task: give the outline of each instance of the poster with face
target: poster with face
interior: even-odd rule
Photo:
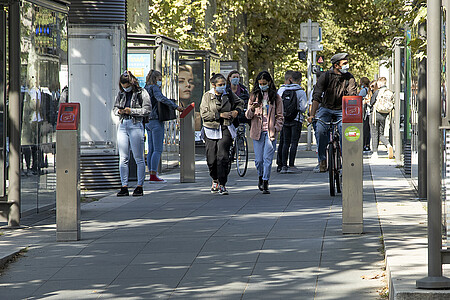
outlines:
[[[180,60],[179,65],[179,74],[178,78],[179,88],[179,98],[181,103],[186,106],[193,102],[195,103],[195,130],[200,132],[201,128],[201,120],[199,112],[199,108],[204,92],[204,75],[203,60]]]

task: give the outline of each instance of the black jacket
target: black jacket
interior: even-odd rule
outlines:
[[[331,67],[331,69],[322,74],[317,81],[313,94],[313,100],[319,102],[321,105],[323,107],[334,110],[342,110],[342,96],[353,96],[358,95],[356,83],[355,79],[351,73],[340,74],[336,74]]]

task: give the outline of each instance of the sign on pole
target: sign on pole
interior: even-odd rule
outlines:
[[[306,22],[302,23],[301,22],[300,28],[301,26],[301,41],[310,41],[308,40],[314,41],[319,40],[319,39],[321,35],[321,31],[319,25],[319,23],[315,22],[310,22],[312,23]],[[311,36],[309,39],[309,24],[311,24]]]

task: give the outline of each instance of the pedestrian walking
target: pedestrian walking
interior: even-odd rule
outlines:
[[[278,148],[278,157],[281,149],[281,158],[282,168],[280,172],[281,174],[292,173],[296,171],[295,160],[299,141],[303,124],[304,116],[308,103],[306,93],[300,84],[302,77],[301,72],[296,71],[292,71],[288,79],[289,83],[281,87],[277,93],[282,97],[284,113],[284,124],[280,136],[282,136],[283,143]],[[286,71],[285,80],[288,75]]]
[[[387,79],[384,77],[380,77],[377,81],[378,88],[373,94],[371,98],[370,103],[371,112],[370,117],[371,132],[372,138],[372,158],[378,158],[378,146],[380,141],[385,145],[388,150],[388,156],[390,160],[394,157],[393,148],[388,139],[384,135],[384,131],[386,120],[389,114],[393,108],[393,100],[394,94],[386,87]]]
[[[337,53],[331,59],[332,67],[318,78],[313,94],[313,102],[310,116],[307,121],[312,122],[316,117],[324,122],[331,122],[333,119],[337,121],[342,120],[342,96],[357,96],[357,88],[355,79],[349,71],[348,53]],[[318,149],[319,159],[319,164],[320,172],[327,172],[326,149],[329,140],[328,131],[328,127],[321,122],[317,122]],[[341,138],[342,136],[342,125],[340,122],[338,127]]]
[[[144,129],[143,120],[151,112],[151,104],[149,95],[146,90],[140,87],[137,79],[131,72],[126,71],[120,76],[119,83],[119,91],[114,103],[114,114],[119,116],[120,120],[117,132],[117,140],[120,160],[119,165],[120,174],[122,187],[116,196],[129,196],[128,186],[129,164],[130,147],[137,166],[137,173],[138,179],[137,186],[133,192],[133,196],[143,196],[143,185],[145,177],[144,144]]]
[[[283,166],[282,157],[282,151],[284,143],[283,134],[283,129],[282,129],[279,136],[278,140],[277,159],[276,158],[277,170],[276,168],[277,173],[281,172]],[[285,87],[287,85],[292,83],[292,75],[293,71],[288,69],[285,73],[284,80],[285,78],[284,83],[280,88],[280,89]]]
[[[360,86],[361,88],[359,92],[359,97],[360,95],[363,99],[363,150],[365,152],[369,152],[370,150],[370,121],[369,123],[370,109],[368,103],[364,103],[364,99],[370,99],[369,90],[370,80],[366,77],[362,77],[360,80]]]
[[[161,91],[162,81],[162,75],[159,71],[151,70],[146,77],[146,84],[145,88],[150,96],[152,107],[148,122],[144,125],[147,132],[148,153],[147,154],[147,164],[150,175],[149,183],[165,183],[166,181],[158,176],[157,171],[160,161],[163,149],[164,133],[165,133],[164,126],[164,121],[159,121],[158,102],[160,102],[166,105],[171,109],[177,110],[181,112],[184,111],[182,107],[177,105],[174,101],[164,96]]]
[[[257,76],[255,80],[253,89],[251,93],[246,113],[246,117],[251,120],[250,136],[253,140],[255,159],[255,165],[259,176],[258,187],[265,194],[269,194],[269,182],[272,163],[276,147],[276,138],[278,133],[282,129],[284,120],[283,111],[283,103],[281,97],[277,94],[277,90],[270,74],[266,71],[262,71]]]
[[[221,74],[214,74],[210,81],[213,88],[204,94],[200,106],[200,114],[203,121],[202,134],[205,142],[207,163],[212,180],[211,193],[218,193],[224,195],[229,195],[226,186],[229,170],[229,153],[232,142],[236,134],[236,130],[233,124],[233,121],[243,109],[243,101],[238,97],[228,88],[226,88],[226,78]]]
[[[240,81],[240,73],[236,70],[234,70],[229,73],[227,77],[227,81],[226,85],[230,87],[232,92],[242,100],[243,100],[243,105],[244,109],[243,111],[239,113],[238,117],[234,119],[234,126],[237,127],[241,124],[249,123],[249,120],[245,117],[245,113],[244,111],[247,107],[249,98],[249,94],[248,90]]]

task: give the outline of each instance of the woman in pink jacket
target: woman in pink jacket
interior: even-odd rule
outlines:
[[[268,183],[270,176],[271,168],[276,146],[276,138],[278,133],[282,129],[284,120],[283,113],[283,103],[281,98],[278,94],[271,75],[266,71],[262,71],[257,75],[253,89],[250,96],[246,113],[246,117],[251,120],[250,135],[253,140],[255,157],[255,164],[259,177],[258,188],[265,194],[269,194]]]

